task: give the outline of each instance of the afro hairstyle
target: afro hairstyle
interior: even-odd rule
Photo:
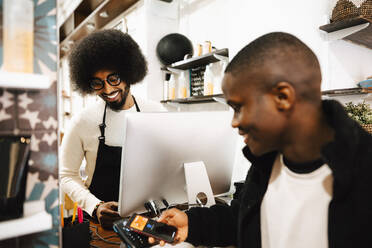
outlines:
[[[83,95],[94,93],[94,90],[90,88],[90,81],[95,73],[101,70],[111,70],[118,73],[123,81],[128,85],[134,84],[143,80],[147,73],[147,63],[145,58],[142,53],[140,48],[136,42],[127,34],[115,29],[109,29],[105,30],[97,31],[88,35],[75,46],[73,48],[69,56],[70,78],[73,84],[73,88]]]

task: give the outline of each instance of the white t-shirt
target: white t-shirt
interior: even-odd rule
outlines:
[[[88,191],[92,179],[95,168],[100,132],[98,125],[102,123],[105,104],[103,100],[99,99],[96,103],[90,105],[72,119],[69,129],[65,134],[62,142],[59,171],[60,179],[60,185],[63,193],[67,193],[69,197],[86,211],[87,213],[92,214],[94,207],[101,201]],[[114,111],[107,107],[106,115],[105,144],[112,146],[122,146],[124,134],[123,124],[126,113],[131,112],[136,112],[135,105],[128,110]],[[146,101],[135,98],[142,113],[143,112],[164,112],[165,110],[161,104],[151,101]],[[88,177],[83,181],[79,174],[80,165],[85,157],[86,163],[85,172]]]
[[[331,170],[327,164],[322,165],[321,167],[310,173],[300,174],[295,173],[287,168],[283,162],[283,156],[280,154],[275,160],[268,187],[261,205],[261,226],[262,248],[328,248],[328,209],[332,194],[333,179]]]

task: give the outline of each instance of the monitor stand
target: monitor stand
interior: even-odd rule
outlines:
[[[215,204],[215,201],[208,176],[205,165],[203,161],[197,161],[199,162],[184,163],[184,167],[186,183],[186,188],[188,199],[188,204],[196,204],[201,202],[203,206],[210,206]]]

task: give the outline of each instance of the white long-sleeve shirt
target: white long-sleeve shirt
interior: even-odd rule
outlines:
[[[98,148],[99,143],[98,139],[100,132],[98,125],[102,123],[105,104],[103,100],[99,99],[96,103],[90,105],[72,119],[70,126],[65,134],[62,142],[59,171],[60,181],[60,185],[62,192],[67,194],[71,199],[84,209],[87,213],[92,214],[94,208],[101,200],[95,197],[88,189],[91,183],[95,168]],[[124,134],[123,124],[126,113],[131,112],[136,112],[135,105],[129,109],[116,112],[107,107],[106,115],[105,144],[111,146],[122,146]],[[146,101],[135,98],[142,113],[143,112],[164,112],[165,108],[159,103],[151,101]],[[84,157],[86,161],[85,173],[87,177],[84,181],[80,176],[79,171]]]

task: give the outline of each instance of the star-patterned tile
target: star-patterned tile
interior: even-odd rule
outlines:
[[[2,89],[0,89],[0,132],[3,133],[12,133],[16,126],[15,117],[15,98],[16,98],[15,94],[6,90]]]
[[[14,106],[14,94],[11,93],[7,91],[3,91],[3,93],[1,97],[0,98],[0,102],[2,106],[3,109],[6,109],[12,106],[13,104]]]
[[[40,183],[39,178],[38,180],[39,176],[38,173],[28,173],[27,178],[26,196],[26,200],[30,200],[32,199],[32,195],[31,195],[34,188],[37,183]],[[58,191],[58,180],[54,178],[51,176],[50,176],[43,182],[44,186],[44,190],[43,190],[40,195],[40,199],[45,199],[49,193],[53,190],[57,189]],[[53,203],[54,207],[56,204],[57,203]]]
[[[56,86],[56,82],[54,82],[51,87],[47,90],[36,92],[28,92],[20,93],[18,97],[18,110],[19,114],[18,125],[21,130],[57,130],[58,125],[57,118],[57,103]]]
[[[31,139],[31,144],[30,142],[31,148],[30,146],[31,151],[36,152],[40,151],[39,145],[41,141],[41,140],[36,137],[36,134],[32,134]]]
[[[18,99],[18,106],[19,106],[24,109],[27,109],[28,105],[34,102],[33,101],[31,98],[29,98],[26,92],[25,92],[21,94],[19,94]]]
[[[58,168],[57,166],[58,162],[57,151],[40,151],[38,152],[31,152],[30,159],[32,165],[31,166],[29,162],[29,172],[32,173],[36,173],[40,174],[38,179],[42,182],[46,181],[50,176],[51,176],[56,179],[58,178]]]
[[[50,176],[43,182],[38,181],[39,176],[37,172],[33,174],[28,173],[27,180],[26,201],[43,200],[45,201],[45,210],[54,217],[53,220],[53,228],[47,231],[24,236],[19,237],[18,247],[28,248],[39,247],[57,248],[59,243],[59,219],[58,188],[58,180]],[[15,246],[4,246],[7,247],[17,247]]]
[[[42,141],[46,142],[50,147],[51,145],[52,147],[53,143],[57,143],[57,137],[56,132],[52,132],[50,133],[44,133],[43,138],[42,136]]]
[[[58,161],[57,154],[58,146],[57,131],[44,132],[46,131],[37,131],[32,133],[31,138],[31,153],[29,161],[29,173],[38,173],[39,177],[39,180],[44,181],[50,176],[54,178],[58,178]]]
[[[41,121],[38,116],[40,112],[38,111],[31,111],[27,109],[26,108],[25,112],[19,115],[19,123],[22,123],[22,130],[26,130],[30,128],[29,127],[33,130],[35,130],[37,124],[41,123]],[[28,127],[27,125],[28,123]],[[24,120],[26,121],[23,121]]]
[[[58,122],[57,121],[54,117],[50,116],[48,117],[50,118],[46,121],[44,121],[42,122],[45,128],[48,129],[53,128],[51,129],[56,130],[58,126]]]

